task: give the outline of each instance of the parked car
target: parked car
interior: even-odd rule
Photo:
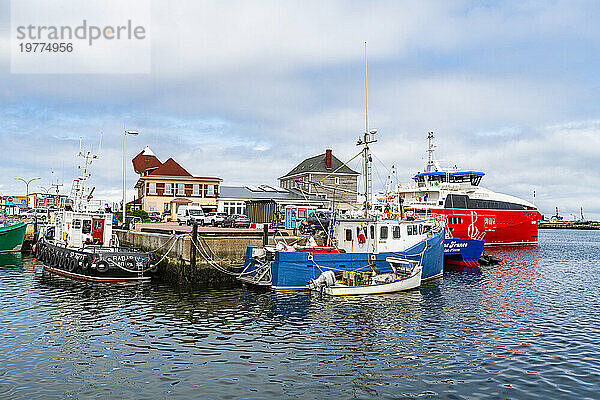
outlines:
[[[157,222],[161,222],[162,220],[162,213],[158,211],[151,211],[147,213],[151,221]]]
[[[39,209],[30,209],[26,211],[21,212],[19,215],[23,217],[27,217],[34,218],[34,217],[39,218],[47,218],[49,213],[47,209],[41,209],[37,208]]]
[[[207,214],[206,214],[203,221],[204,225],[208,225],[217,226],[222,225],[223,221],[227,217],[227,213],[219,212],[212,212]]]
[[[202,224],[204,217],[204,213],[201,207],[197,206],[181,206],[178,210],[177,217],[177,221],[179,225],[184,225],[182,224],[191,225],[195,223]]]
[[[230,214],[232,215],[228,215],[223,221],[221,226],[226,227],[240,228],[242,227],[249,228],[250,224],[250,220],[246,215],[240,214]]]

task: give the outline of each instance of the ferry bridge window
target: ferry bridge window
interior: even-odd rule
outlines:
[[[408,235],[412,235],[412,225],[408,225],[407,228],[407,233]]]
[[[394,239],[399,239],[401,237],[400,232],[400,226],[393,226],[392,233]]]
[[[482,176],[480,175],[471,175],[470,179],[473,186],[478,186],[482,178]]]
[[[102,225],[103,221],[101,220],[95,220],[93,225],[94,231],[98,231],[102,230]]]
[[[73,222],[73,228],[76,229],[80,229],[81,227],[81,220],[77,219],[74,219]]]
[[[374,239],[375,237],[375,228],[372,224],[370,227],[370,235],[371,239]]]
[[[299,209],[298,212],[298,218],[306,218],[306,210],[304,209]]]
[[[83,220],[82,229],[82,233],[85,234],[89,234],[91,231],[91,220]]]
[[[346,229],[345,232],[345,240],[348,241],[352,241],[352,230],[350,229]]]
[[[388,227],[386,226],[381,226],[380,229],[380,239],[387,239],[388,237]]]

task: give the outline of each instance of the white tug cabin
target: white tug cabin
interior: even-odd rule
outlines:
[[[54,240],[58,243],[62,243],[71,248],[81,248],[85,245],[97,245],[105,247],[110,247],[115,244],[111,243],[112,233],[112,222],[113,214],[109,212],[95,211],[97,212],[85,211],[63,211],[55,214],[54,227]]]

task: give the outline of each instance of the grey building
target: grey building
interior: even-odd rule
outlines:
[[[313,211],[328,207],[328,200],[318,196],[303,193],[297,189],[286,189],[265,185],[254,186],[248,185],[246,186],[222,186],[218,200],[217,211],[229,214],[235,213],[248,215],[252,223],[269,223],[275,226],[290,228],[294,228]]]
[[[286,189],[297,189],[304,193],[321,197],[335,203],[335,209],[340,210],[349,210],[357,208],[358,184],[358,177],[360,174],[349,167],[332,154],[332,150],[327,149],[325,153],[308,158],[303,161],[285,175],[279,178],[280,187]]]

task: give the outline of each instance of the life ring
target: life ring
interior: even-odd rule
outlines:
[[[362,233],[361,232],[358,236],[358,240],[359,244],[364,244],[366,242],[366,238],[364,234]]]
[[[109,266],[107,262],[103,260],[96,263],[96,268],[97,272],[102,273],[104,273],[108,271],[109,270]]]

